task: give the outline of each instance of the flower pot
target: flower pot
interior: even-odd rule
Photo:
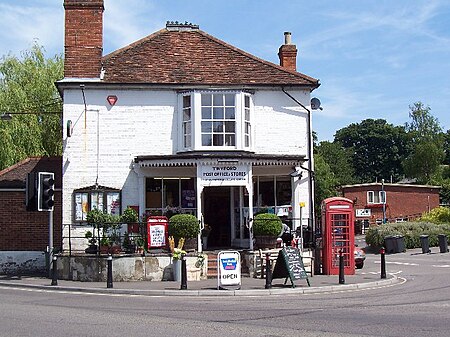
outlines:
[[[277,236],[255,236],[255,243],[258,249],[272,249],[276,248],[277,244]]]
[[[180,282],[181,280],[181,260],[177,259],[174,259],[172,265],[173,277],[174,281]]]

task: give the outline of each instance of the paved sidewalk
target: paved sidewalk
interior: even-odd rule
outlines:
[[[308,287],[306,280],[296,280],[294,289],[291,285],[290,280],[284,286],[284,279],[277,279],[273,280],[271,289],[265,289],[266,280],[246,277],[241,278],[241,289],[217,290],[217,279],[212,279],[197,281],[188,281],[186,290],[180,290],[180,283],[172,281],[145,281],[113,282],[113,288],[107,288],[106,282],[87,282],[58,280],[55,286],[51,285],[52,280],[47,278],[31,277],[0,277],[0,286],[65,291],[70,291],[90,293],[122,294],[149,296],[256,296],[318,293],[371,288],[393,285],[403,281],[389,274],[386,279],[381,279],[379,273],[368,273],[358,269],[355,275],[345,275],[345,284],[339,284],[339,275],[316,275],[309,278],[311,287]]]

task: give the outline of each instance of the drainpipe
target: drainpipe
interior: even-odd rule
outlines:
[[[304,109],[307,113],[307,135],[308,133],[307,142],[307,150],[309,159],[308,160],[308,166],[307,168],[300,166],[308,172],[308,186],[310,193],[309,192],[310,197],[309,204],[309,214],[311,223],[311,228],[313,232],[313,241],[315,238],[315,233],[314,210],[314,189],[313,182],[314,172],[312,166],[312,160],[313,156],[312,149],[312,143],[311,120],[311,111],[294,97],[290,94],[282,87],[282,91],[298,105]]]

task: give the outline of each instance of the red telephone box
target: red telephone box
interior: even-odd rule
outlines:
[[[321,205],[322,211],[322,230],[323,242],[322,261],[324,274],[329,275],[339,275],[339,257],[342,253],[344,264],[344,274],[351,275],[355,274],[354,251],[354,221],[353,202],[347,198],[339,197],[332,197],[324,200]]]
[[[149,216],[147,220],[147,236],[148,234],[147,241],[148,249],[155,248],[166,248],[168,241],[168,218],[164,216]]]

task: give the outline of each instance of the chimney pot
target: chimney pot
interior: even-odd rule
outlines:
[[[291,32],[284,32],[285,41],[285,45],[290,45],[291,43]]]
[[[291,37],[291,33],[289,32],[284,32],[285,42],[279,49],[279,51],[278,55],[280,60],[280,65],[288,70],[292,71],[296,71],[297,54],[297,50],[296,45],[292,44]]]

